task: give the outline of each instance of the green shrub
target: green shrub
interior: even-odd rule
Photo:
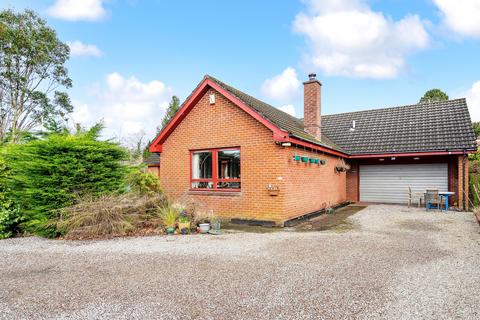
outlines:
[[[11,201],[8,197],[7,186],[8,184],[9,170],[6,165],[3,155],[3,149],[0,149],[0,209],[5,209],[10,207],[11,205]]]
[[[0,149],[0,239],[4,239],[10,237],[15,233],[18,232],[19,226],[23,219],[18,209],[14,204],[12,200],[9,195],[8,180],[10,175],[10,171],[3,157],[3,149]]]
[[[128,174],[127,179],[127,184],[131,191],[144,195],[151,195],[162,192],[160,185],[160,182],[157,175],[148,172],[144,172],[139,168],[133,168],[133,170]]]
[[[477,153],[469,155],[469,178],[470,184],[469,188],[470,192],[470,198],[475,208],[476,207],[480,206],[480,195],[475,192],[476,189],[480,193],[480,148]]]
[[[469,187],[470,191],[470,198],[472,202],[474,207],[479,207],[480,205],[480,194],[477,194],[476,191],[480,192],[480,173],[470,173],[469,177],[470,185]]]
[[[0,239],[4,239],[8,238],[12,236],[19,231],[19,226],[22,221],[22,217],[18,209],[12,207],[10,208],[0,208]]]
[[[10,198],[19,208],[23,221],[20,226],[27,232],[49,237],[58,236],[56,225],[48,222],[57,217],[60,209],[74,204],[79,197],[90,195],[94,197],[104,194],[123,192],[125,179],[128,170],[124,162],[128,157],[127,151],[113,143],[96,140],[99,128],[95,128],[90,132],[73,135],[67,134],[59,134],[51,135],[42,140],[33,141],[23,144],[7,146],[4,156],[10,168],[9,187],[8,194]]]

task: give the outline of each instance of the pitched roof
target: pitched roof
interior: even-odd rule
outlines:
[[[298,119],[211,76],[207,75],[205,77],[242,102],[261,117],[280,129],[288,132],[289,136],[351,155],[448,151],[476,150],[476,142],[467,105],[465,99],[459,99],[369,110],[322,116],[322,136],[321,141],[304,131],[303,119]],[[189,101],[191,97],[204,82],[203,80],[185,101]],[[350,130],[354,119],[356,123],[355,131]]]
[[[158,153],[150,153],[150,155],[146,158],[144,159],[143,163],[149,165],[159,165],[160,161],[160,154]]]
[[[305,132],[304,129],[303,121],[284,112],[233,87],[232,87],[217,79],[211,76],[207,75],[206,78],[210,79],[236,97],[279,128],[289,132],[290,135],[312,143],[327,147],[334,150],[344,151],[326,136],[322,136],[322,140],[319,140],[313,136]]]
[[[476,145],[470,117],[465,99],[450,100],[410,105],[322,116],[322,132],[328,136],[349,154],[403,153],[416,152],[450,151],[468,149],[476,149]],[[355,130],[350,130],[353,121],[355,121]]]

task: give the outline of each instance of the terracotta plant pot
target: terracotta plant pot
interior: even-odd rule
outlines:
[[[210,228],[211,228],[210,223],[200,223],[199,225],[199,229],[200,233],[205,234],[209,232]]]

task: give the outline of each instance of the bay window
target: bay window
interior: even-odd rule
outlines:
[[[240,148],[227,148],[223,149],[211,149],[191,152],[191,189],[204,189],[230,191],[239,191],[241,186],[240,173]]]

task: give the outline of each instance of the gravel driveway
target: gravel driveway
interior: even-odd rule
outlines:
[[[179,319],[480,319],[480,239],[479,228],[471,213],[438,213],[398,206],[376,205],[367,208],[349,218],[355,227],[349,231],[298,232],[290,230],[263,234],[239,232],[215,236],[181,236],[132,238],[103,241],[54,241],[36,238],[19,238],[0,241],[0,318],[46,318],[77,319],[82,318],[125,319],[154,318]]]

